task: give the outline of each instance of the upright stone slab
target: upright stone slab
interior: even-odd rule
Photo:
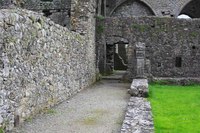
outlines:
[[[136,70],[136,78],[145,78],[145,74],[144,70],[145,64],[145,44],[140,42],[139,41],[136,45],[136,56],[135,54],[136,62],[136,67],[137,65]]]

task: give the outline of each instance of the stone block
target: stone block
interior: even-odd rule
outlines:
[[[147,97],[148,95],[148,80],[146,79],[133,79],[131,86],[130,90],[129,88],[129,94],[130,92],[131,96],[143,97]]]

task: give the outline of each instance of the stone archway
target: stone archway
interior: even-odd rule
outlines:
[[[185,14],[191,17],[192,18],[200,18],[200,1],[198,0],[192,0],[189,2],[183,7],[182,8],[179,14],[180,15],[181,14]]]
[[[141,1],[135,0],[134,1],[130,0],[127,0],[121,3],[121,4],[114,8],[112,12],[111,11],[110,16],[115,17],[128,17],[143,16],[155,16],[155,13],[153,11],[148,5]]]

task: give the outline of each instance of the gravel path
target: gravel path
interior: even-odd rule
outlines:
[[[26,122],[22,127],[14,132],[23,133],[116,133],[120,132],[121,127],[124,119],[126,107],[129,99],[129,95],[127,94],[127,90],[130,86],[130,84],[120,83],[116,81],[101,81],[89,88],[84,90],[78,94],[68,101],[62,103],[54,108],[47,111],[47,114],[40,115],[36,118],[32,120],[28,120],[31,122]]]

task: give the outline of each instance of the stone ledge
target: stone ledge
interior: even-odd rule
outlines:
[[[146,101],[148,100],[144,98],[135,97],[131,97],[129,102],[128,104],[127,111],[125,117],[125,121],[124,119],[123,124],[121,129],[121,133],[154,133],[154,127],[151,110],[150,102]]]
[[[157,82],[161,84],[168,84],[183,85],[189,85],[196,84],[200,84],[200,77],[182,77],[178,78],[168,77],[154,77],[152,80],[152,82]]]
[[[129,88],[129,94],[130,92],[131,96],[146,97],[148,96],[148,80],[146,79],[133,79],[131,86],[130,90]]]

